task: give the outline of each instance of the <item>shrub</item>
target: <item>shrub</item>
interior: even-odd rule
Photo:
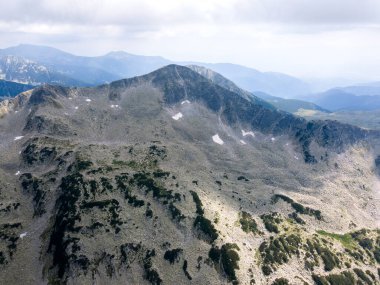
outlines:
[[[244,211],[239,214],[240,216],[239,222],[240,222],[242,230],[247,233],[251,232],[254,233],[259,233],[258,227],[256,221],[252,218],[251,214],[248,213]]]
[[[206,218],[202,216],[197,216],[194,222],[194,227],[198,228],[200,230],[206,235],[207,239],[208,239],[212,242],[218,238],[218,234],[211,221]]]
[[[168,250],[166,251],[164,255],[164,259],[169,261],[172,264],[179,261],[179,258],[180,254],[184,251],[180,248],[176,248],[178,249]]]
[[[289,285],[289,281],[285,278],[277,278],[277,280],[276,278],[272,284],[273,285]]]

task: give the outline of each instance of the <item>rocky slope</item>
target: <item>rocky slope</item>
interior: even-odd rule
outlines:
[[[267,107],[216,84],[186,67],[171,65],[146,75],[92,88],[68,88],[48,85],[36,88],[2,104],[3,116],[0,121],[0,278],[10,284],[279,284],[377,284],[380,246],[379,228],[379,181],[376,175],[378,134],[336,122],[318,121],[310,122]]]

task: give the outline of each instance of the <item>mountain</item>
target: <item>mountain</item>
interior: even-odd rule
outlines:
[[[0,54],[0,77],[8,81],[12,81],[25,84],[33,85],[37,85],[45,83],[56,84],[60,84],[70,86],[83,86],[86,85],[82,82],[69,77],[62,73],[53,70],[46,66],[41,64],[25,58],[12,55],[7,55],[1,56]]]
[[[204,67],[195,65],[187,66],[197,72],[203,76],[209,79],[216,84],[222,87],[238,94],[246,98],[250,98],[257,103],[267,107],[268,108],[273,109],[273,107],[277,108],[277,109],[291,113],[296,113],[299,111],[303,111],[303,112],[312,110],[324,112],[330,112],[312,103],[295,99],[285,99],[267,94],[263,92],[258,92],[252,93],[242,89],[233,82],[224,77],[216,72]]]
[[[283,98],[270,95],[263,92],[255,92],[254,94],[260,98],[267,101],[268,102],[277,108],[284,111],[295,114],[295,113],[299,112],[312,111],[317,111],[327,113],[329,113],[329,111],[313,103],[301,100],[295,99],[285,99]]]
[[[5,97],[13,97],[20,93],[31,89],[35,87],[34,86],[25,84],[22,84],[14,82],[3,80],[0,79],[0,98]]]
[[[254,93],[258,91],[285,98],[291,98],[310,93],[310,87],[306,82],[291,76],[285,74],[273,72],[261,72],[257,70],[239,65],[224,63],[209,64],[205,63],[196,63],[197,65],[201,65],[213,70],[236,83],[240,87]]]
[[[187,67],[170,65],[145,75],[89,88],[74,88],[44,85],[0,103],[3,114],[0,124],[0,266],[0,278],[8,284],[303,284],[328,284],[329,280],[339,280],[340,284],[353,284],[361,279],[378,281],[379,248],[377,182],[375,169],[380,151],[378,147],[379,133],[332,121],[308,121],[260,104],[256,101],[218,85]]]
[[[349,87],[345,88],[337,88],[331,89],[325,92],[312,95],[307,99],[322,107],[332,111],[366,111],[380,109],[380,96],[372,95],[357,95],[348,90],[354,90],[354,87]]]
[[[186,66],[204,77],[208,79],[217,85],[218,85],[224,88],[237,94],[246,99],[255,103],[263,106],[269,109],[274,109],[274,107],[266,101],[261,99],[250,92],[247,91],[237,86],[235,83],[216,72],[210,69],[206,68],[202,66],[192,65]]]
[[[103,56],[92,57],[76,56],[59,50],[54,48],[30,45],[21,45],[0,50],[0,55],[6,56],[10,55],[27,59],[39,63],[47,68],[51,71],[79,81],[78,86],[103,84],[123,78],[136,76],[144,74],[174,62],[164,58],[155,56],[143,56],[130,54],[122,51],[111,52]],[[233,81],[240,87],[251,92],[254,91],[260,91],[282,97],[292,97],[311,93],[308,84],[296,78],[281,73],[267,72],[263,72],[250,68],[233,64],[215,64],[191,62],[177,62],[177,64],[203,66],[213,70]],[[74,85],[62,81],[61,85]],[[47,79],[44,83],[56,83]]]
[[[168,60],[158,57],[153,57],[133,55],[123,52],[112,52],[103,56],[95,57],[76,56],[59,50],[54,48],[41,46],[27,45],[21,45],[0,50],[0,54],[5,56],[10,55],[27,59],[39,63],[50,70],[63,76],[80,81],[76,86],[95,85],[100,84],[127,77],[130,77],[146,73],[170,63]],[[55,83],[47,78],[43,83]],[[72,83],[61,82],[62,85],[71,86]]]

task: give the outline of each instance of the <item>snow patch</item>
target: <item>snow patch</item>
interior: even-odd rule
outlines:
[[[294,157],[297,161],[299,159],[298,156],[294,156]]]
[[[69,101],[70,100],[74,99],[72,97],[68,97]]]
[[[14,139],[14,141],[16,141],[21,139],[25,136],[16,136]]]
[[[242,145],[246,145],[246,142],[244,140],[240,140],[240,142]]]
[[[77,109],[80,107],[76,106],[74,108],[75,110],[79,110]]]
[[[87,102],[91,102],[93,100],[89,99],[84,100]]]
[[[212,136],[213,141],[218,144],[223,145],[224,143],[222,139],[220,138],[218,134],[214,134],[216,135]]]
[[[192,103],[188,100],[185,100],[181,102],[181,105],[188,104]]]
[[[273,142],[276,140],[273,136],[271,139],[272,143]]]
[[[171,117],[175,120],[178,120],[183,117],[183,114],[180,112],[175,115]]]
[[[118,108],[120,106],[118,105],[110,105],[111,108]]]
[[[23,232],[25,233],[22,233],[18,236],[22,239],[27,236],[27,232]]]
[[[255,136],[254,132],[250,131],[247,132],[243,130],[241,130],[243,137],[250,135],[250,136],[255,137]]]
[[[18,171],[14,174],[17,176],[21,174],[21,173],[22,172]]]

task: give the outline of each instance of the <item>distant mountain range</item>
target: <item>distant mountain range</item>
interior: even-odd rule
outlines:
[[[334,88],[321,93],[313,94],[304,99],[314,103],[322,107],[331,111],[356,111],[360,110],[367,111],[380,109],[380,86],[371,85],[373,86],[351,86],[339,88]]]
[[[13,82],[4,80],[0,80],[0,101],[2,97],[3,98],[8,97],[13,97],[22,92],[32,89],[35,86],[30,85]]]
[[[329,113],[330,111],[321,107],[318,105],[311,102],[303,101],[305,100],[293,99],[286,99],[279,97],[273,96],[263,92],[254,92],[254,95],[266,101],[274,106],[279,109],[290,113],[295,113],[301,110],[312,110]]]
[[[233,81],[239,86],[249,91],[259,91],[282,97],[292,97],[310,93],[310,87],[304,81],[282,73],[266,72],[261,72],[257,70],[239,65],[224,63],[213,64],[196,62],[176,62],[157,56],[143,56],[130,54],[122,51],[111,52],[103,56],[92,57],[78,56],[50,47],[27,45],[21,45],[0,50],[0,60],[7,62],[12,68],[2,67],[0,72],[4,79],[32,84],[48,83],[69,86],[93,86],[121,79],[145,74],[163,66],[174,63],[184,65],[195,64],[210,68]]]
[[[210,69],[222,76],[224,81],[228,78],[230,87],[235,84],[234,91],[238,88],[256,96],[267,101],[278,109],[293,113],[299,110],[335,111],[346,110],[374,110],[380,108],[380,92],[380,82],[376,82],[353,86],[334,88],[322,93],[313,94],[308,83],[297,78],[285,74],[272,72],[261,72],[257,70],[239,65],[227,63],[176,62],[157,56],[144,56],[131,54],[123,51],[111,52],[105,55],[93,57],[78,56],[50,47],[30,45],[20,45],[0,50],[0,79],[32,85],[39,85],[45,83],[57,85],[85,87],[98,85],[121,79],[128,78],[145,74],[169,64],[193,65],[200,66]],[[16,95],[15,93],[6,91],[2,94]]]

